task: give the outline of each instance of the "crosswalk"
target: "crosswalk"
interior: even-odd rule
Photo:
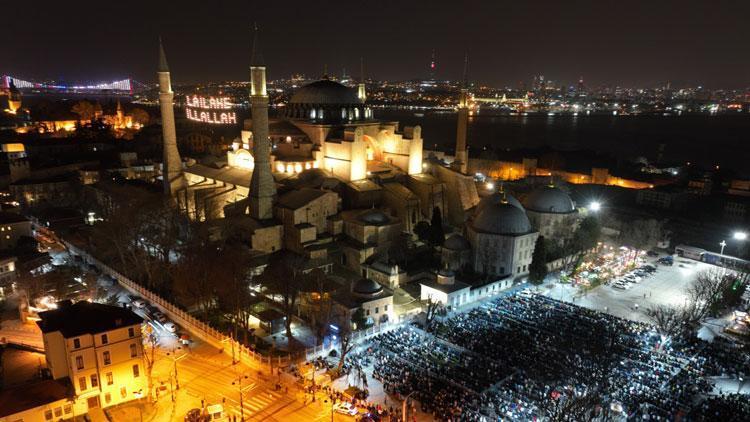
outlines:
[[[236,415],[238,421],[242,415],[241,409],[244,409],[244,416],[245,420],[267,420],[271,415],[294,401],[283,393],[267,388],[261,386],[256,383],[251,383],[247,387],[243,387],[243,395],[242,408],[238,402],[228,411],[232,415]]]

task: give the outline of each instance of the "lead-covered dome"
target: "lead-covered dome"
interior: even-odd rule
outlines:
[[[575,207],[573,202],[569,195],[557,187],[551,186],[544,186],[536,189],[526,198],[525,205],[526,209],[537,212],[542,213],[565,214],[575,212]]]
[[[358,218],[361,222],[373,225],[381,225],[386,224],[390,222],[390,218],[383,212],[375,209],[371,209],[359,215]]]
[[[482,211],[489,205],[501,203],[505,200],[511,205],[516,207],[524,211],[522,204],[514,197],[503,192],[496,192],[492,194],[485,197],[480,200],[476,207],[475,214],[478,214]]]
[[[362,104],[362,101],[358,98],[356,90],[345,86],[337,82],[326,79],[323,79],[304,86],[297,90],[292,96],[289,103],[294,104],[336,105],[349,105]]]
[[[383,289],[381,285],[374,281],[366,278],[362,278],[357,280],[352,283],[351,288],[352,293],[362,297],[375,296],[381,293]]]
[[[494,204],[486,206],[477,216],[473,221],[472,225],[476,230],[487,233],[506,235],[518,235],[530,233],[532,229],[529,219],[523,210],[506,202]]]

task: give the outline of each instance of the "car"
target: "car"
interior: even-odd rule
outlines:
[[[141,309],[145,308],[147,304],[144,300],[139,298],[140,299],[136,299],[131,302],[132,304],[135,308]]]
[[[349,402],[342,402],[336,403],[333,407],[334,412],[338,413],[345,414],[352,416],[356,415],[358,412],[357,408]]]
[[[163,325],[166,330],[172,333],[176,333],[178,328],[176,324],[173,322],[169,321],[163,324]]]
[[[623,284],[620,284],[616,283],[612,285],[612,287],[621,290],[627,290],[627,286]]]
[[[152,315],[154,319],[162,323],[164,323],[168,321],[167,317],[161,312],[160,311],[156,311]]]
[[[211,419],[211,417],[203,412],[201,408],[195,408],[188,411],[185,416],[184,419],[185,422],[209,422]]]
[[[658,257],[659,255],[658,251],[650,250],[648,252],[647,250],[647,255],[653,257]]]

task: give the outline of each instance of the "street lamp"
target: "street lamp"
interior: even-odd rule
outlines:
[[[725,248],[727,244],[725,240],[721,240],[723,241],[718,244],[721,246],[720,255],[723,255],[724,249]]]
[[[177,368],[177,361],[188,355],[184,354],[178,357],[176,354],[176,350],[181,350],[181,349],[180,345],[176,347],[172,348],[171,356],[172,356],[174,368],[175,388],[178,391],[180,387],[179,384]],[[169,356],[171,352],[167,352],[167,356]]]
[[[601,203],[597,201],[593,201],[589,203],[589,208],[592,212],[596,212],[600,211],[601,207]]]
[[[247,379],[248,377],[249,376],[245,375],[244,376],[240,374],[237,379],[237,381],[232,381],[232,385],[238,384],[238,388],[240,403],[241,421],[245,422],[244,421],[244,407],[242,389],[242,378]]]
[[[737,231],[739,232],[734,232],[733,237],[734,239],[739,241],[743,241],[747,240],[748,236],[749,235],[745,232]]]

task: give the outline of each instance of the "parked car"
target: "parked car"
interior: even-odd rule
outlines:
[[[161,312],[160,311],[156,311],[152,315],[154,319],[162,323],[164,323],[168,321],[167,317]]]
[[[198,408],[195,408],[188,411],[185,416],[184,421],[187,422],[209,422],[212,418],[208,415],[203,413],[202,409]]]
[[[135,308],[142,309],[146,307],[147,303],[142,299],[139,298],[131,301],[132,304]]]
[[[333,410],[337,413],[346,414],[352,416],[356,415],[358,412],[357,408],[349,402],[340,402],[333,405]]]
[[[176,324],[173,322],[169,321],[163,324],[163,325],[166,330],[172,333],[176,333],[178,328]]]

